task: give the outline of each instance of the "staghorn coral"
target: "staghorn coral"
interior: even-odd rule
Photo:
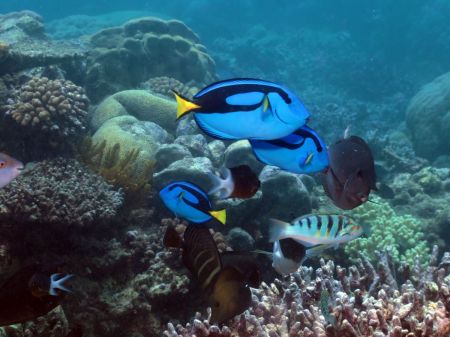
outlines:
[[[195,86],[183,84],[183,83],[174,78],[169,77],[165,76],[159,77],[154,77],[141,84],[141,88],[152,91],[154,93],[162,95],[173,99],[174,97],[173,91],[175,91],[183,96],[183,97],[190,98],[199,90]]]
[[[296,273],[282,280],[277,279],[270,285],[263,283],[259,289],[253,289],[253,302],[249,310],[231,320],[228,325],[220,327],[209,324],[209,317],[203,320],[198,313],[192,323],[185,326],[169,323],[168,328],[163,335],[167,337],[230,337],[234,336],[247,337],[333,337],[341,336],[350,337],[402,337],[407,336],[444,337],[448,331],[450,308],[450,253],[445,253],[439,264],[437,257],[437,248],[435,247],[432,258],[426,268],[415,265],[410,274],[410,278],[398,287],[388,263],[389,257],[387,253],[381,254],[377,269],[363,256],[355,262],[358,264],[347,269],[334,265],[332,261],[321,260],[321,265],[314,274],[312,268],[303,267]],[[331,294],[327,306],[321,305],[320,298],[325,289]],[[324,316],[330,316],[328,322]]]
[[[389,249],[395,263],[403,262],[407,262],[411,264],[418,259],[421,263],[425,263],[429,257],[429,249],[425,238],[423,223],[415,217],[408,214],[404,215],[400,215],[384,200],[376,196],[372,197],[374,203],[366,203],[355,209],[349,214],[355,218],[358,223],[367,228],[370,227],[370,235],[366,238],[359,238],[350,242],[345,245],[345,252],[354,260],[360,252],[374,262],[376,259],[375,251],[380,250]]]
[[[110,145],[104,140],[98,143],[93,143],[92,138],[86,137],[81,147],[80,152],[81,160],[92,169],[103,177],[109,183],[122,189],[124,193],[126,203],[134,207],[138,207],[143,205],[151,190],[151,180],[155,162],[149,159],[140,164],[141,167],[137,168],[136,164],[140,151],[138,148],[130,150],[121,155],[121,147],[119,143],[115,143],[114,145]]]
[[[52,223],[64,225],[88,225],[99,220],[109,219],[115,216],[122,203],[122,194],[116,191],[99,176],[94,174],[74,159],[58,158],[38,163],[30,169],[24,172],[16,179],[0,191],[0,223],[4,224],[29,223]]]
[[[146,17],[129,21],[121,26],[105,29],[91,36],[90,41],[92,48],[87,64],[87,93],[96,103],[107,95],[122,90],[136,87],[141,83],[152,77],[167,76],[174,78],[182,82],[194,81],[199,85],[203,85],[215,79],[215,64],[196,34],[182,22],[177,20],[171,20],[167,21],[152,17]]]
[[[87,123],[89,101],[84,93],[84,90],[70,81],[62,80],[50,80],[45,77],[40,78],[33,77],[16,91],[15,97],[11,98],[12,103],[7,106],[7,114],[18,124],[24,127],[34,129],[49,135],[54,138],[58,139],[71,137],[85,130]]]

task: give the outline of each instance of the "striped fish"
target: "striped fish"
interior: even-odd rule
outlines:
[[[323,245],[332,246],[336,248],[341,244],[352,240],[362,235],[363,231],[362,227],[354,223],[350,217],[344,215],[314,214],[310,214],[298,218],[289,223],[274,219],[270,219],[270,241],[274,242],[282,239],[291,238],[302,244],[306,247],[312,247],[318,245]]]

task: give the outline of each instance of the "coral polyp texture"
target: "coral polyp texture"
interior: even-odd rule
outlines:
[[[64,138],[75,135],[85,130],[87,122],[89,101],[82,88],[67,80],[51,80],[45,77],[40,78],[33,77],[18,89],[15,96],[12,98],[12,103],[7,106],[8,113],[16,123],[24,127],[33,128],[58,138]]]
[[[108,95],[121,90],[134,88],[151,77],[166,76],[174,78],[182,82],[194,81],[200,85],[204,85],[215,79],[215,64],[213,60],[208,54],[205,47],[201,44],[198,36],[182,22],[177,20],[163,20],[151,17],[147,17],[130,21],[121,26],[105,29],[90,37],[90,43],[92,47],[91,53],[88,59],[87,88],[88,94],[95,102]]]
[[[33,223],[56,223],[67,226],[72,225],[82,226],[91,224],[95,221],[109,219],[115,216],[122,203],[122,193],[114,190],[111,185],[107,184],[100,176],[93,173],[74,159],[58,158],[41,162],[22,174],[0,191],[0,223],[5,224],[11,224],[18,223],[22,224]]]
[[[176,79],[171,77],[163,76],[151,78],[147,81],[141,84],[141,88],[150,90],[151,92],[165,96],[173,99],[174,95],[173,91],[175,91],[182,96],[187,98],[191,98],[199,89],[194,86],[184,84]]]
[[[198,314],[192,323],[185,326],[169,323],[168,328],[163,335],[167,337],[294,337],[362,337],[402,337],[406,336],[437,337],[447,337],[450,330],[450,253],[446,253],[438,263],[438,251],[435,246],[431,260],[426,268],[416,265],[402,268],[402,276],[407,280],[401,284],[396,281],[394,270],[390,268],[391,262],[388,252],[380,253],[377,269],[363,256],[357,260],[357,264],[347,269],[335,266],[333,262],[321,260],[321,267],[314,273],[312,268],[305,267],[283,280],[276,279],[271,285],[264,284],[258,289],[252,289],[252,304],[249,309],[222,327],[210,324],[208,318],[204,319]]]
[[[393,259],[396,263],[403,262],[413,263],[417,260],[421,263],[426,263],[428,260],[429,248],[424,233],[424,223],[412,215],[406,214],[398,214],[387,202],[380,198],[375,196],[372,198],[375,203],[366,203],[360,207],[356,208],[351,214],[358,222],[366,228],[370,226],[370,233],[364,238],[359,238],[350,242],[345,245],[345,252],[352,258],[356,258],[360,252],[373,261],[377,259],[374,251],[388,249],[391,253]]]

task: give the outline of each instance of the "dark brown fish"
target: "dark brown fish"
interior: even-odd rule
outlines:
[[[241,198],[239,199],[251,198],[259,190],[261,183],[257,176],[248,165],[242,165],[231,168],[224,168],[221,173],[222,177],[214,175],[211,172],[210,177],[214,187],[209,192],[209,194],[214,194],[218,193],[220,199],[233,198]]]
[[[251,294],[249,286],[258,287],[260,282],[259,268],[255,261],[254,257],[250,253],[238,252],[229,252],[220,254],[209,230],[206,226],[195,226],[191,225],[186,228],[182,243],[183,253],[182,255],[183,263],[192,274],[207,296],[209,304],[212,310],[211,321],[220,323],[228,320],[246,310],[251,305]],[[180,247],[179,235],[173,227],[168,227],[164,237],[164,242],[167,247]]]
[[[33,265],[21,269],[4,283],[0,288],[0,326],[2,326],[25,322],[46,314],[60,304],[64,296],[64,288],[61,283],[56,288],[52,288],[52,275],[61,275],[64,282],[68,277],[62,274],[50,273],[41,266],[37,265]]]
[[[346,210],[352,209],[367,201],[371,190],[376,190],[376,179],[373,155],[369,147],[365,141],[359,137],[355,136],[351,136],[335,143],[328,149],[329,161],[329,167],[322,177],[322,184],[326,193],[339,208]]]

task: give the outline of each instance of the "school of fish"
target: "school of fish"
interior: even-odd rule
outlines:
[[[261,162],[295,174],[318,174],[326,194],[337,207],[344,210],[350,210],[368,201],[371,190],[376,190],[376,180],[373,157],[370,149],[364,140],[356,136],[348,136],[348,128],[342,138],[328,148],[318,133],[307,125],[310,114],[299,98],[290,90],[278,84],[258,79],[237,78],[216,82],[202,89],[190,100],[174,91],[178,105],[176,119],[192,113],[197,126],[208,136],[222,140],[248,140],[255,156]],[[273,269],[283,275],[293,273],[309,258],[321,254],[330,247],[336,249],[341,245],[361,236],[365,231],[349,217],[341,214],[313,214],[303,215],[290,222],[273,219],[269,220],[270,241],[274,244],[272,252],[260,250],[219,254],[208,228],[213,222],[226,223],[226,210],[214,210],[211,198],[221,199],[234,198],[244,199],[253,197],[261,185],[257,176],[247,164],[234,167],[224,167],[217,173],[212,171],[209,175],[213,186],[207,193],[202,187],[187,181],[173,181],[160,191],[160,198],[169,210],[176,216],[189,222],[182,241],[173,228],[168,228],[164,239],[166,247],[183,249],[183,262],[205,293],[212,310],[212,321],[222,323],[247,309],[250,304],[249,287],[257,287],[260,281],[256,254],[271,256]]]

